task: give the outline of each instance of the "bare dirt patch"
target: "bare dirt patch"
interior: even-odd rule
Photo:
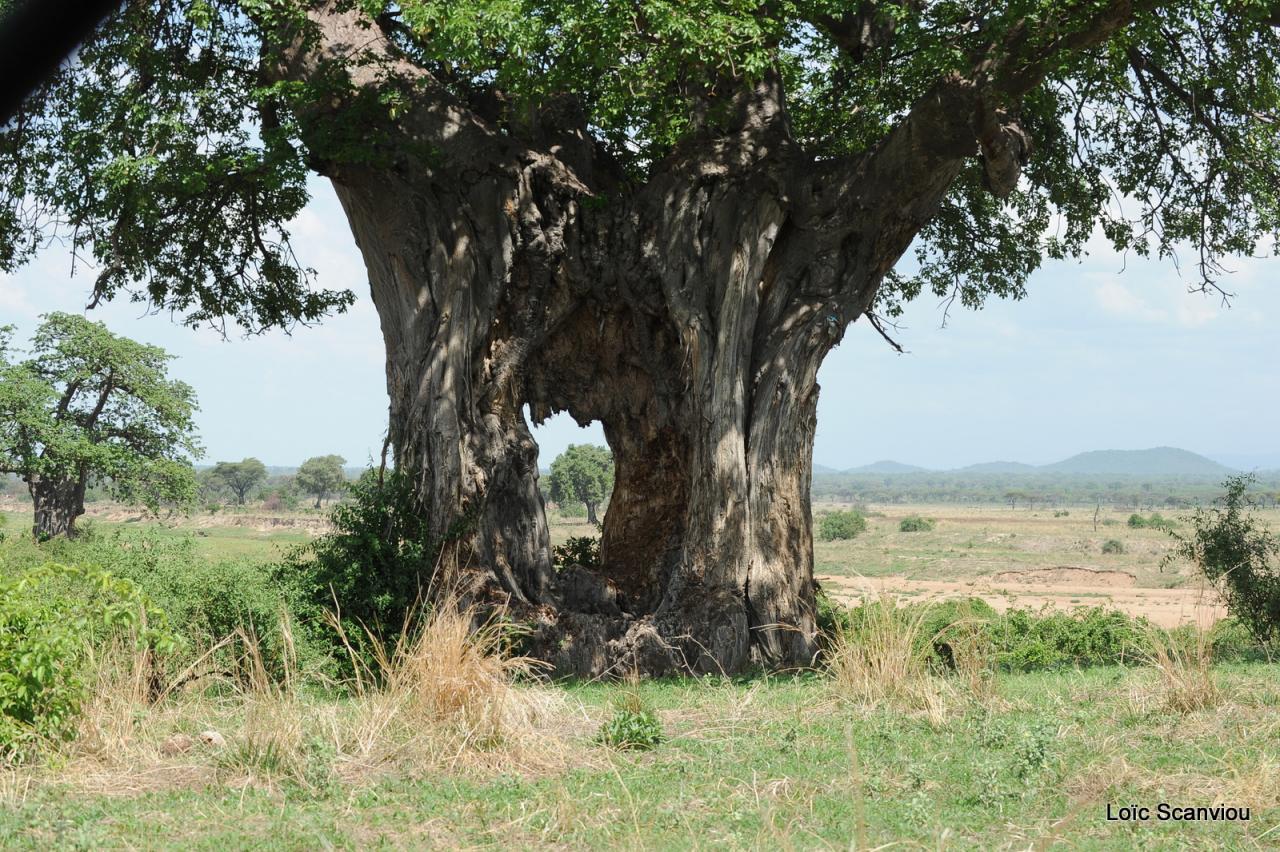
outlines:
[[[992,582],[999,583],[1034,585],[1043,584],[1077,586],[1131,587],[1137,585],[1137,578],[1129,572],[1094,568],[1067,566],[1060,566],[1051,568],[999,572],[992,577]]]

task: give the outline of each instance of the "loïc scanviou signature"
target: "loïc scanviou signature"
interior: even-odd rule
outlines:
[[[1135,804],[1123,805],[1106,804],[1106,820],[1111,821],[1144,822],[1155,821],[1161,822],[1174,821],[1209,821],[1218,822],[1229,821],[1248,822],[1250,818],[1250,807],[1229,806],[1224,804],[1212,806],[1179,806],[1161,802],[1153,807]]]

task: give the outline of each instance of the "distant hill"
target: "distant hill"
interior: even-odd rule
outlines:
[[[960,468],[955,472],[964,473],[976,473],[980,474],[991,473],[1030,473],[1039,469],[1035,466],[1019,462],[998,461],[994,462],[980,463]]]
[[[1215,476],[1232,473],[1233,469],[1193,452],[1171,447],[1159,447],[1145,450],[1104,450],[1085,452],[1056,463],[1040,467],[1039,471],[1078,474],[1107,475],[1174,476],[1197,475]]]
[[[902,463],[890,460],[882,460],[870,464],[849,469],[843,472],[849,474],[894,474],[924,472],[926,468]]]
[[[890,460],[882,460],[870,464],[839,471],[829,466],[814,465],[814,474],[822,476],[855,475],[901,475],[921,473],[943,473],[955,475],[1021,475],[1054,474],[1135,477],[1169,477],[1192,476],[1221,478],[1237,469],[1202,455],[1179,448],[1159,447],[1142,450],[1103,450],[1084,452],[1055,463],[1037,466],[1013,461],[996,461],[975,464],[947,471],[938,471]],[[1265,456],[1257,456],[1258,461],[1270,460]]]

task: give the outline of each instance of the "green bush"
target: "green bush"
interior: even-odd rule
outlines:
[[[816,608],[815,619],[819,646],[824,649],[828,646],[832,637],[849,630],[852,624],[851,617],[851,609],[835,601],[825,590],[818,587],[815,598]]]
[[[49,563],[0,580],[0,753],[9,759],[21,759],[42,739],[67,739],[73,735],[80,706],[85,694],[85,673],[91,650],[123,637],[159,654],[171,653],[177,644],[164,613],[153,605],[135,584],[100,570]]]
[[[603,724],[596,738],[598,742],[620,750],[651,750],[665,741],[666,737],[658,717],[643,701],[637,693],[632,692],[627,694],[617,703],[613,716]]]
[[[909,532],[932,531],[935,526],[935,521],[919,516],[909,516],[902,519],[899,525],[900,532]]]
[[[1126,551],[1122,541],[1115,539],[1108,539],[1101,545],[1101,552],[1104,554],[1122,554]]]
[[[304,668],[318,668],[326,664],[327,647],[303,629],[285,638],[281,631],[281,616],[293,619],[308,603],[303,590],[292,577],[273,575],[273,568],[243,560],[210,561],[199,556],[193,537],[167,537],[147,532],[117,532],[110,535],[91,533],[72,540],[56,540],[44,545],[44,550],[62,560],[90,566],[135,583],[166,614],[192,654],[200,654],[239,629],[256,638],[269,673],[282,673],[288,656],[293,655]],[[228,647],[209,660],[213,667],[236,672],[241,661],[238,648]],[[182,667],[191,661],[179,655],[171,661]]]
[[[854,538],[865,531],[867,527],[866,517],[861,513],[855,510],[829,512],[821,518],[819,524],[819,538],[824,541],[847,540]]]
[[[558,514],[561,518],[570,519],[578,519],[587,517],[587,510],[585,504],[580,502],[566,502],[558,505]]]
[[[1173,555],[1184,558],[1196,565],[1223,596],[1229,612],[1243,624],[1259,642],[1267,642],[1280,638],[1280,540],[1248,511],[1251,505],[1246,490],[1256,479],[1250,474],[1230,477],[1224,483],[1226,493],[1221,500],[1222,508],[1198,509],[1191,519],[1193,530],[1190,536],[1178,536],[1178,545]]]
[[[1172,529],[1177,525],[1174,521],[1165,518],[1158,513],[1153,513],[1149,518],[1145,518],[1138,514],[1131,514],[1127,522],[1128,526],[1132,528],[1149,528],[1163,530],[1167,531]]]
[[[426,597],[433,579],[441,542],[432,538],[427,519],[418,508],[411,477],[398,471],[388,471],[381,477],[371,469],[350,487],[349,499],[335,507],[330,515],[333,531],[293,551],[272,569],[272,577],[277,586],[297,592],[301,617],[312,626],[323,622],[323,613],[334,609],[336,603],[349,639],[358,643],[370,632],[379,639],[390,639],[401,631],[412,608]],[[465,523],[458,523],[448,535],[460,535],[465,529]],[[333,631],[322,631],[334,644],[339,640]]]
[[[997,664],[1001,669],[1018,671],[1113,664],[1131,661],[1141,655],[1146,622],[1116,610],[1094,607],[1065,612],[1047,610],[1011,609],[991,624]]]
[[[599,538],[586,536],[568,538],[564,545],[557,545],[552,548],[554,566],[558,570],[574,564],[593,570],[597,570],[601,567]]]
[[[991,654],[994,666],[1006,671],[1024,671],[1123,663],[1141,656],[1147,623],[1118,611],[1098,607],[1067,612],[1047,610],[1012,609],[1001,614],[980,598],[908,605],[904,622],[919,623],[916,633],[917,651],[945,665],[943,644],[953,642],[954,630],[963,625],[967,644],[976,644]],[[875,600],[852,608],[841,607],[822,594],[818,600],[818,621],[823,645],[838,631],[855,635],[862,624],[873,617],[881,603]]]

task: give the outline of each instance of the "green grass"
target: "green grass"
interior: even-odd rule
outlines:
[[[92,794],[56,780],[21,789],[6,785],[0,819],[0,844],[6,848],[90,847],[207,848],[370,848],[438,845],[599,848],[864,848],[895,842],[909,847],[1020,848],[1055,838],[1090,849],[1250,847],[1278,823],[1276,741],[1280,665],[1253,664],[1221,668],[1218,676],[1229,698],[1219,708],[1187,716],[1166,713],[1131,697],[1152,685],[1151,671],[1110,669],[1003,677],[994,703],[959,709],[939,728],[890,708],[859,710],[831,699],[826,681],[814,675],[784,678],[565,685],[565,696],[593,719],[605,718],[623,690],[635,690],[661,717],[671,739],[651,752],[619,752],[594,744],[591,730],[569,736],[565,767],[517,775],[496,766],[487,771],[387,777],[359,786],[310,791],[284,785],[274,789],[213,784],[205,788]],[[1132,824],[1106,821],[1105,804],[1161,802],[1198,806],[1220,801],[1253,807],[1250,823]]]
[[[190,537],[194,540],[197,554],[208,559],[246,559],[265,562],[278,559],[283,551],[311,540],[313,536],[301,529],[260,530],[247,526],[222,526],[198,527],[181,518],[169,523],[163,523],[152,520],[136,521],[108,521],[89,517],[80,519],[79,526],[107,534],[120,530],[144,530],[155,537],[176,539]],[[6,516],[7,522],[1,529],[13,538],[29,536],[32,519],[30,513],[0,512]]]
[[[557,758],[517,770],[501,752],[462,768],[398,768],[316,787],[227,771],[213,754],[192,754],[166,761],[140,746],[136,765],[53,763],[0,773],[0,848],[348,849],[448,847],[673,848],[877,848],[1024,849],[1034,845],[1095,849],[1229,849],[1274,846],[1280,832],[1280,664],[1240,663],[1216,668],[1223,702],[1184,716],[1164,710],[1152,669],[1112,667],[997,676],[993,699],[957,701],[940,723],[889,706],[857,707],[834,698],[829,681],[816,674],[731,679],[675,680],[635,684],[567,683],[555,688],[563,702],[548,735]],[[858,541],[817,545],[829,560],[864,565],[867,554],[898,571],[940,572],[967,557],[978,563],[1007,553],[1031,563],[1071,560],[1062,551],[1016,550],[1031,534],[991,540],[998,532],[941,515],[937,531],[899,535],[894,518],[876,518]],[[233,713],[212,697],[186,697],[157,716],[141,713],[134,739],[156,744],[175,730],[220,729],[234,749],[241,734]],[[1229,804],[1253,808],[1250,823],[1108,823],[1105,805],[1163,802],[1181,805]],[[630,691],[657,713],[667,739],[651,751],[619,751],[598,743],[596,733]],[[214,527],[195,537],[202,557],[267,560],[307,535],[296,530],[265,533],[246,527]],[[553,540],[596,533],[587,524],[553,524]],[[12,540],[30,521],[16,513],[9,518],[10,549],[35,547]],[[310,706],[343,708],[342,697],[307,693]],[[153,533],[178,536],[193,532],[148,525]],[[101,522],[102,531],[140,524]],[[1044,536],[1075,536],[1052,527]]]

